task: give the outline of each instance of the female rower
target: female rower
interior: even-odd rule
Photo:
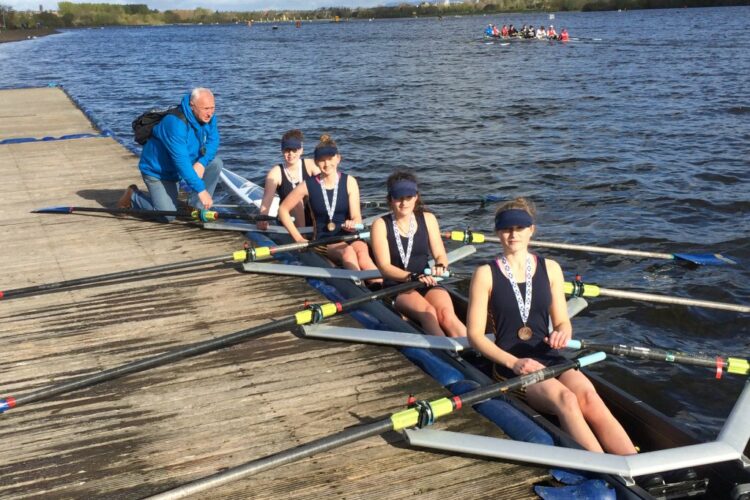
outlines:
[[[345,232],[354,232],[356,224],[362,223],[360,209],[359,188],[356,180],[353,176],[337,171],[341,158],[336,143],[329,135],[322,135],[314,153],[315,164],[320,170],[319,174],[299,183],[279,206],[278,218],[296,242],[306,242],[291,219],[291,213],[307,196],[312,217],[315,239],[337,236]],[[344,242],[328,245],[326,249],[326,256],[335,263],[351,270],[372,270],[377,268],[369,254],[368,245],[362,241],[356,241],[350,244]],[[368,283],[373,284],[383,282],[379,279]]]
[[[300,182],[320,173],[320,171],[313,161],[302,157],[304,151],[303,146],[304,136],[300,130],[294,129],[284,133],[281,139],[281,149],[284,160],[282,164],[277,164],[270,169],[266,177],[263,197],[260,209],[260,214],[267,215],[277,192],[281,201],[284,200]],[[299,227],[311,225],[311,221],[306,212],[303,201],[301,202],[290,211],[295,220],[295,224]],[[268,221],[259,221],[256,226],[262,230],[268,229]]]
[[[511,377],[532,372],[564,359],[554,350],[566,347],[572,335],[572,327],[567,313],[562,270],[557,262],[528,253],[529,242],[535,230],[533,209],[527,200],[519,198],[500,207],[495,216],[495,228],[502,244],[502,253],[494,262],[477,268],[472,279],[467,324],[468,335],[471,345],[494,363],[493,371],[496,378]],[[556,378],[528,386],[526,392],[529,404],[538,410],[556,415],[564,429],[586,450],[626,455],[637,453],[624,429],[607,408],[589,380],[580,371],[570,370]],[[485,337],[488,310],[494,321],[496,343],[492,342]],[[549,334],[550,316],[554,329]]]
[[[466,327],[456,316],[450,295],[444,288],[436,287],[435,277],[423,275],[431,255],[436,264],[432,271],[433,276],[443,274],[448,268],[447,258],[438,223],[434,215],[424,210],[418,191],[416,176],[406,172],[395,172],[387,179],[387,199],[392,212],[376,220],[371,229],[373,252],[386,286],[401,282],[418,279],[431,287],[418,291],[414,290],[399,294],[395,300],[395,306],[398,311],[419,323],[426,332],[433,335],[456,337],[466,337]]]

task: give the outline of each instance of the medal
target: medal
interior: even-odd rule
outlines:
[[[531,257],[527,254],[525,275],[526,281],[526,288],[525,301],[521,295],[520,290],[513,275],[512,271],[504,255],[502,255],[497,261],[498,266],[504,270],[514,292],[521,317],[523,325],[518,331],[517,335],[520,340],[526,341],[532,338],[532,329],[526,325],[529,316],[532,294]]]
[[[414,236],[416,232],[416,219],[413,213],[412,213],[410,218],[408,234],[407,235],[408,240],[406,252],[404,251],[398,226],[394,215],[392,213],[392,222],[394,234],[398,251],[402,261],[404,270],[408,269],[408,265],[412,251]]]
[[[533,333],[531,328],[527,326],[522,326],[518,331],[518,336],[520,340],[526,341],[530,339],[531,339]]]
[[[320,185],[329,221],[326,227],[327,231],[332,232],[336,230],[336,225],[333,221],[333,218],[336,206],[338,192],[339,182],[341,175],[339,172],[333,191],[332,201],[329,202],[325,187],[325,183],[321,181],[320,175],[316,178]]]

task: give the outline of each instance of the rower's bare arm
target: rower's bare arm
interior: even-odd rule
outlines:
[[[424,214],[427,227],[430,250],[433,258],[436,265],[442,265],[446,271],[448,267],[448,259],[437,219],[432,213],[426,212]]]
[[[545,259],[547,271],[550,281],[551,293],[552,299],[550,307],[550,315],[553,327],[553,331],[549,338],[549,344],[554,348],[563,348],[572,336],[572,325],[567,310],[567,306],[564,291],[564,277],[560,266],[556,261],[549,259]]]
[[[261,203],[260,212],[263,215],[268,214],[275,195],[281,183],[281,172],[274,166],[269,171],[265,179],[263,199]]]
[[[360,203],[360,196],[358,184],[355,178],[350,175],[347,179],[347,188],[349,195],[349,208],[351,219],[354,224],[358,224],[362,222]]]
[[[467,317],[467,336],[472,347],[488,359],[494,362],[511,368],[518,359],[501,349],[486,337],[487,318],[490,294],[492,287],[492,277],[489,265],[483,265],[476,269],[471,281]]]
[[[378,218],[373,223],[371,227],[371,244],[375,262],[383,277],[395,281],[407,281],[411,278],[409,273],[391,264],[390,250],[387,238],[387,230],[383,218]]]
[[[300,183],[284,200],[280,205],[278,211],[278,217],[280,222],[287,230],[292,238],[297,242],[302,242],[307,241],[298,230],[291,216],[291,212],[308,194],[306,183]]]

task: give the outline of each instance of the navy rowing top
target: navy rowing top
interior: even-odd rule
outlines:
[[[396,236],[393,226],[393,214],[390,213],[382,217],[386,227],[391,264],[412,273],[422,274],[427,266],[430,254],[429,238],[424,213],[415,214],[417,229],[414,236],[411,255],[409,259],[409,265],[405,267],[401,258],[395,238]],[[408,243],[408,237],[399,235],[405,253],[407,251]],[[397,283],[386,279],[383,286],[391,286]]]
[[[532,338],[524,342],[518,336],[518,331],[523,325],[516,297],[509,280],[503,273],[497,260],[490,263],[492,275],[492,290],[489,302],[491,314],[494,321],[497,346],[519,358],[532,358],[545,365],[555,364],[565,359],[543,341],[548,336],[550,320],[549,314],[552,298],[549,279],[544,258],[532,254],[537,261],[536,271],[532,277],[532,286],[531,310],[526,325],[532,329]],[[509,378],[515,376],[512,370],[500,365],[495,365],[495,369],[498,374]],[[525,299],[526,283],[517,283],[522,297]]]
[[[281,183],[277,190],[281,202],[289,195],[294,188],[294,185],[289,180],[285,174],[283,164],[277,164],[276,166],[280,169]],[[309,174],[306,167],[304,158],[301,158],[302,164],[302,180],[305,181],[310,178]],[[312,226],[312,220],[309,211],[306,207],[305,212],[305,226]]]
[[[315,228],[315,239],[329,237],[338,235],[342,233],[341,225],[347,220],[351,218],[349,207],[349,202],[347,186],[348,175],[339,171],[338,193],[332,221],[336,224],[336,229],[330,233],[326,228],[329,219],[321,188],[319,176],[311,177],[305,180],[308,192],[309,207],[312,217],[313,224]],[[325,189],[329,204],[332,202],[333,198],[334,189]]]
[[[275,165],[280,169],[281,183],[278,188],[278,194],[281,202],[290,194],[294,187],[287,177],[284,172],[284,166],[280,164]],[[310,178],[310,176],[308,172],[303,158],[301,158],[302,164],[302,180],[304,181]]]

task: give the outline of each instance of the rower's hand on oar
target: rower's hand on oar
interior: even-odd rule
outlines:
[[[518,375],[523,375],[531,373],[545,368],[545,366],[539,362],[531,358],[519,358],[514,364],[512,368],[513,372]]]
[[[569,341],[571,340],[572,336],[570,332],[566,332],[555,330],[553,330],[549,336],[545,337],[545,341],[551,348],[556,349],[562,349],[567,347]]]
[[[342,229],[348,232],[356,232],[357,228],[357,223],[353,220],[347,220],[341,225]]]
[[[430,287],[437,285],[437,281],[433,276],[429,275],[421,274],[418,278],[419,281],[425,284]]]
[[[450,276],[449,270],[447,265],[439,264],[437,264],[431,268],[431,275],[434,277],[446,277]]]

